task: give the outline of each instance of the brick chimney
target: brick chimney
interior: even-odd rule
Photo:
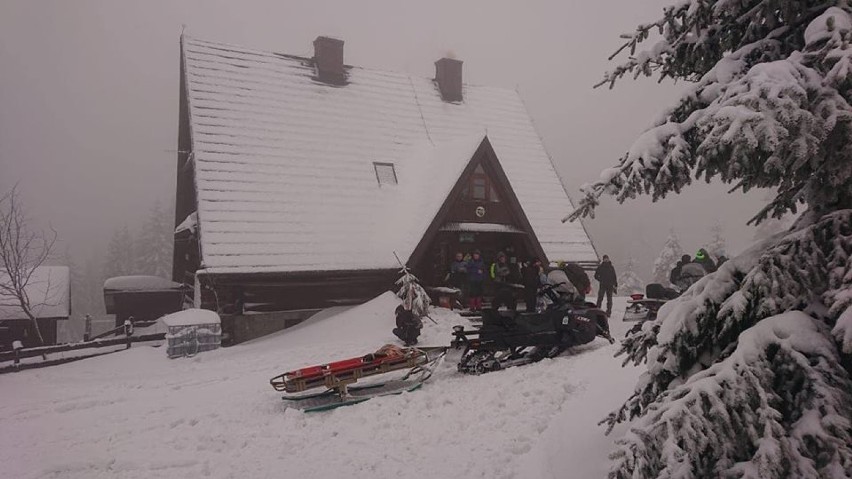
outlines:
[[[462,61],[445,57],[435,62],[436,70],[436,74],[435,79],[438,84],[443,100],[449,102],[460,102],[463,100],[462,91]]]
[[[344,84],[346,80],[343,61],[343,49],[344,41],[326,36],[319,36],[313,41],[314,49],[314,62],[317,69],[317,79],[326,83],[339,84]]]

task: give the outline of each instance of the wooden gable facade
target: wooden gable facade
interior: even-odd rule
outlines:
[[[456,252],[467,254],[479,249],[485,262],[491,262],[500,251],[514,252],[512,256],[518,261],[524,261],[536,256],[546,262],[546,256],[515,194],[487,136],[477,149],[412,254],[408,265],[428,284],[441,285]]]

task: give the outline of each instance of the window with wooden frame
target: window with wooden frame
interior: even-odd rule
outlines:
[[[379,186],[386,185],[395,185],[399,183],[395,172],[394,164],[389,163],[373,162],[377,179]]]
[[[480,164],[476,166],[472,174],[471,174],[463,191],[463,196],[465,200],[480,201],[499,202],[500,200],[496,190],[496,186]]]

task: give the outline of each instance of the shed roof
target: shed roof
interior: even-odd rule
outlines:
[[[396,268],[395,250],[405,262],[486,134],[548,258],[594,261],[598,258],[581,223],[561,224],[563,214],[573,207],[517,92],[511,90],[465,84],[463,102],[444,102],[433,80],[404,74],[347,66],[347,85],[337,86],[316,81],[312,60],[183,37],[182,43],[198,199],[198,211],[203,267],[209,272],[291,271]],[[378,185],[374,162],[394,164],[399,185]]]
[[[35,269],[24,290],[29,298],[33,314],[38,318],[68,318],[70,314],[70,269],[66,266],[40,266]],[[29,319],[14,299],[0,294],[0,320]],[[0,270],[0,282],[8,281],[9,276],[5,270]]]

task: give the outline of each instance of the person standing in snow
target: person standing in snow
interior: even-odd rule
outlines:
[[[677,285],[680,280],[682,270],[683,266],[691,262],[691,257],[688,255],[683,255],[681,259],[677,262],[676,266],[672,270],[669,277],[669,282],[672,284]]]
[[[606,313],[608,317],[611,315],[613,302],[612,297],[617,288],[617,278],[616,273],[608,255],[603,255],[602,262],[595,271],[594,277],[599,283],[599,289],[597,301],[597,308],[601,308],[605,294],[607,298],[607,306]]]
[[[490,275],[495,285],[495,296],[492,302],[492,308],[497,309],[504,304],[510,309],[516,309],[516,304],[509,280],[511,271],[506,254],[502,251],[497,254],[497,260],[490,266]]]
[[[686,264],[681,268],[681,272],[676,285],[680,290],[682,292],[686,290],[701,278],[707,274],[705,269],[699,262],[691,262]]]
[[[543,270],[541,261],[537,258],[532,258],[524,268],[522,273],[525,296],[524,297],[527,312],[534,312],[536,308],[538,289],[542,285],[541,281]]]
[[[449,281],[449,285],[461,291],[462,296],[465,296],[468,280],[467,263],[464,259],[464,256],[462,252],[457,252],[453,261],[450,266]]]
[[[694,262],[700,264],[705,270],[708,274],[716,271],[717,267],[707,251],[702,247],[696,254]]]
[[[485,265],[483,261],[479,250],[475,250],[472,255],[466,266],[468,283],[469,307],[470,311],[480,311],[482,308],[483,283],[485,278]]]

